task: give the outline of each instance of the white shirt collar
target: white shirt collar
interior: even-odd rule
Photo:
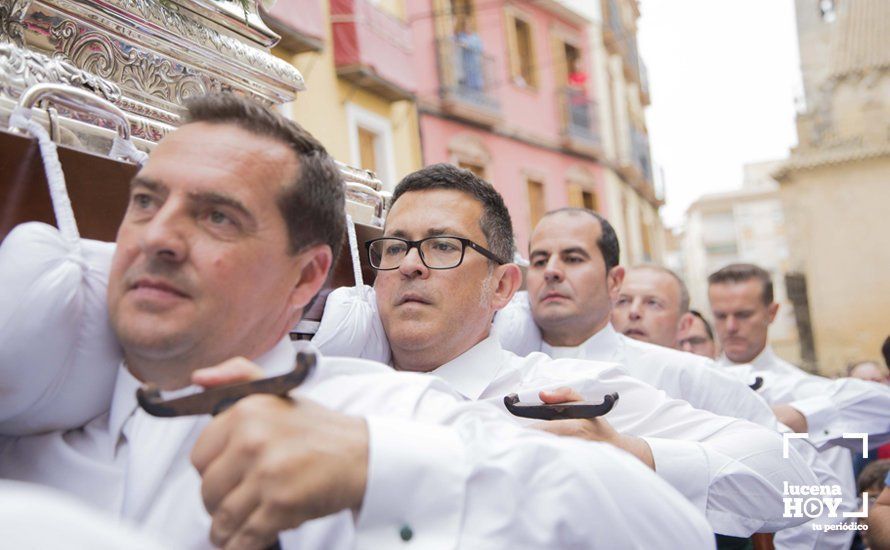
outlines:
[[[778,359],[774,352],[768,343],[764,348],[750,363],[754,366],[763,369],[767,369],[776,365]]]
[[[771,345],[767,344],[761,352],[748,364],[753,368],[755,372],[794,377],[799,378],[807,373],[795,365],[779,357],[774,351]],[[723,354],[719,360],[720,364],[726,366],[737,366],[746,364],[736,363],[732,361]]]
[[[320,355],[317,349],[308,341],[299,341],[291,342],[287,334],[271,349],[260,357],[253,361],[262,368],[268,376],[274,376],[286,373],[294,368],[297,352],[302,351],[310,352]]]
[[[126,421],[133,413],[137,407],[136,390],[143,384],[131,374],[125,363],[121,362],[119,364],[109,416],[109,426],[110,442],[112,446],[112,452],[120,439],[122,429]]]
[[[497,376],[504,363],[499,359],[503,351],[497,338],[494,334],[489,334],[489,336],[462,354],[430,373],[443,380],[462,395],[472,400],[478,400],[486,389]]]
[[[109,416],[109,429],[112,445],[116,445],[120,438],[123,427],[127,420],[137,408],[136,392],[143,384],[131,374],[124,362],[120,362]],[[289,341],[289,337],[285,336],[271,349],[254,361],[258,365],[269,375],[276,375],[283,374],[293,368],[296,355],[295,346]],[[202,390],[199,386],[191,385],[178,390],[162,392],[162,396],[166,399],[192,394]],[[309,350],[316,351],[312,347],[308,346]]]
[[[774,368],[780,360],[775,354],[770,344],[766,344],[763,350],[751,361],[747,363],[740,363],[733,361],[726,356],[725,352],[721,354],[718,360],[718,364],[731,366],[748,364],[758,369],[765,370]]]
[[[542,341],[542,352],[555,359],[562,358],[581,358],[593,360],[612,360],[622,344],[620,336],[614,329],[610,322],[605,327],[578,346],[568,347],[552,346]]]

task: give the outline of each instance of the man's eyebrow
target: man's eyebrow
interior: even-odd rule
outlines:
[[[230,196],[209,191],[188,192],[189,199],[199,204],[217,206],[223,206],[234,210],[244,217],[249,224],[256,225],[256,218],[242,202]]]
[[[168,188],[160,182],[137,175],[130,182],[129,186],[131,191],[137,187],[143,187],[158,194],[166,194]]]
[[[541,250],[542,249],[531,250],[529,256],[530,258],[535,256],[542,255],[550,255],[549,251]]]
[[[437,227],[435,228],[431,228],[426,231],[424,235],[426,237],[431,237],[445,235],[452,235],[460,237],[465,237],[462,233],[453,229],[445,227]],[[397,237],[410,240],[407,232],[401,229],[397,229],[385,236]]]
[[[589,259],[590,255],[583,247],[571,247],[569,248],[563,249],[559,252],[562,254],[578,254],[583,256]]]
[[[445,227],[439,227],[437,228],[431,228],[426,231],[427,236],[453,235],[455,236],[464,237],[463,232],[455,230],[456,229]]]

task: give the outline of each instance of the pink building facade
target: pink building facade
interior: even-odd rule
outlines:
[[[487,179],[502,193],[512,216],[519,251],[526,256],[529,232],[544,212],[564,206],[584,206],[601,210],[604,200],[602,157],[594,84],[587,78],[592,74],[587,29],[588,21],[554,1],[496,2],[489,0],[432,0],[406,3],[414,37],[414,59],[418,85],[417,99],[424,165],[447,161],[468,168]]]

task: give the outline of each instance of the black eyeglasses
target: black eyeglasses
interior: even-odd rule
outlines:
[[[436,236],[413,241],[395,237],[387,237],[370,240],[365,243],[372,268],[379,270],[396,270],[412,248],[417,248],[422,263],[429,269],[453,269],[462,263],[466,248],[469,247],[491,260],[501,265],[507,263],[490,251],[468,239],[454,236]]]

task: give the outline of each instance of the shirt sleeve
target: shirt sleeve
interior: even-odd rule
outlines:
[[[364,503],[356,521],[356,548],[380,548],[408,545],[424,549],[469,548],[666,547],[713,548],[712,532],[701,514],[675,490],[630,455],[606,445],[555,436],[520,426],[491,405],[483,402],[460,402],[449,392],[429,387],[418,401],[411,419],[368,417],[370,441],[369,476]]]
[[[119,518],[105,514],[81,502],[69,494],[53,490],[42,485],[2,480],[0,484],[0,530],[3,534],[4,546],[15,548],[90,548],[96,550],[113,550],[123,548],[138,550],[160,550],[168,547]],[[47,518],[52,518],[53,528],[47,529]]]
[[[696,368],[680,368],[678,375],[682,395],[672,395],[672,397],[685,400],[694,407],[720,415],[748,420],[771,430],[777,430],[777,420],[770,407],[749,385],[734,377],[720,371],[715,367],[709,365]]]
[[[604,393],[618,392],[620,397],[614,409],[604,417],[618,432],[645,438],[652,449],[657,472],[700,508],[716,533],[744,537],[756,532],[770,532],[802,523],[806,518],[784,518],[783,483],[811,485],[817,482],[815,476],[798,453],[792,449],[787,459],[783,457],[782,439],[777,432],[744,420],[721,416],[694,408],[687,402],[671,398],[664,392],[631,377],[619,366],[608,368],[584,366],[585,361],[559,360],[546,365],[552,386],[567,385],[578,389],[587,399],[600,400]],[[692,465],[681,465],[683,460],[690,460]],[[673,445],[667,444],[656,439],[669,440]]]
[[[799,438],[790,438],[787,443],[797,450],[817,477],[820,486],[839,487],[844,493],[843,498],[834,514],[826,507],[822,510],[822,515],[804,524],[776,532],[774,542],[776,548],[817,548],[821,550],[846,550],[850,548],[850,532],[838,526],[848,521],[842,514],[857,511],[856,496],[847,493],[849,483],[843,483],[839,475],[808,440]],[[792,429],[780,424],[780,433],[791,433]]]
[[[708,454],[700,443],[670,439],[650,437],[643,437],[649,446],[652,453],[658,475],[680,491],[687,499],[703,512],[707,510],[710,476],[708,462]]]
[[[795,382],[794,394],[795,400],[788,403],[806,417],[811,442],[820,449],[841,445],[857,450],[861,450],[862,443],[860,438],[843,438],[844,434],[869,434],[868,447],[875,448],[890,441],[890,388],[876,383],[849,378],[833,380],[807,375]]]

